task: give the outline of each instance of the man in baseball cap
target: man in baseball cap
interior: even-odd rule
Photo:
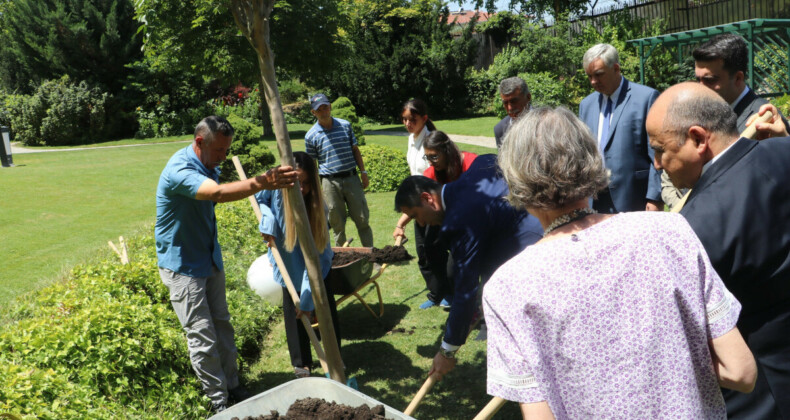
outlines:
[[[325,94],[317,93],[310,98],[311,112],[318,120],[305,136],[305,151],[318,162],[322,191],[329,210],[329,221],[333,231],[336,246],[342,246],[346,241],[345,228],[347,207],[350,216],[356,225],[363,247],[373,247],[373,234],[369,222],[369,210],[364,193],[369,183],[368,175],[351,125],[348,121],[331,117],[331,103]]]

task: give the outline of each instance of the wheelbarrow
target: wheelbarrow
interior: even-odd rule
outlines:
[[[349,298],[354,297],[361,302],[366,309],[376,318],[378,318],[383,315],[384,307],[380,287],[377,280],[381,275],[386,265],[382,265],[371,263],[368,258],[360,257],[361,258],[340,266],[333,266],[330,271],[327,281],[334,294],[343,296],[335,301],[338,306]],[[359,293],[364,288],[372,284],[376,287],[379,304],[379,313],[377,314],[363,298]],[[335,253],[353,252],[361,254],[370,254],[373,248],[365,247],[332,247]]]
[[[212,416],[209,420],[229,420],[235,417],[241,419],[247,416],[269,415],[272,410],[276,410],[281,416],[286,414],[289,408],[296,400],[309,397],[316,398],[321,398],[329,402],[334,402],[354,407],[366,404],[370,407],[383,404],[385,411],[385,418],[389,419],[402,420],[414,419],[393,408],[349,387],[329,379],[316,377],[310,377],[293,380],[261,393]]]

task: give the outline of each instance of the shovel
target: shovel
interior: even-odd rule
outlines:
[[[502,407],[506,401],[502,398],[498,397],[494,397],[483,409],[480,413],[473,418],[473,420],[487,420],[493,417]]]

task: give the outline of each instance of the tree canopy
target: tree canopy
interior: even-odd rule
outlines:
[[[0,83],[6,90],[31,93],[42,81],[68,75],[74,80],[84,81],[112,92],[118,92],[122,88],[127,71],[125,65],[140,56],[141,43],[133,17],[134,9],[130,0],[16,0],[0,2],[0,58],[3,64],[0,68]]]
[[[228,7],[230,2],[226,0],[206,0],[187,2],[175,2],[167,0],[137,0],[135,4],[137,17],[143,25],[146,56],[155,68],[186,71],[203,75],[206,79],[216,79],[225,84],[234,84],[240,82],[250,85],[258,81],[259,69],[255,52],[239,30]],[[271,15],[271,35],[272,49],[276,52],[275,63],[278,70],[310,80],[321,75],[333,63],[338,20],[337,0],[288,0],[276,2]]]

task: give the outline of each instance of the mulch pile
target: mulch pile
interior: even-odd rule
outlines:
[[[367,258],[373,263],[393,263],[403,261],[407,261],[413,258],[406,250],[403,246],[396,246],[388,245],[382,249],[372,248],[372,253],[362,253],[350,251],[346,252],[336,252],[333,259],[332,266],[337,267],[342,266],[362,258]]]
[[[234,417],[230,420],[343,420],[373,420],[384,419],[385,411],[383,405],[378,405],[371,408],[364,404],[358,407],[351,407],[347,405],[327,402],[326,400],[315,398],[307,398],[296,400],[289,408],[286,415],[282,416],[276,411],[272,410],[269,415],[247,416],[242,419]]]

